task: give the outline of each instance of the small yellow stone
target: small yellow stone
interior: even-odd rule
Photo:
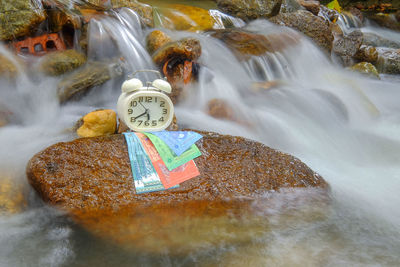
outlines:
[[[89,113],[82,118],[80,122],[82,124],[77,130],[77,134],[81,137],[92,137],[108,135],[114,134],[116,132],[117,124],[116,114],[115,111],[108,109],[104,110],[97,110]]]

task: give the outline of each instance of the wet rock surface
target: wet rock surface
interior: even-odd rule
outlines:
[[[355,59],[360,60],[358,61],[374,63],[378,60],[378,53],[375,47],[371,46],[361,45],[360,49],[357,52],[355,56]]]
[[[146,40],[146,48],[150,55],[152,54],[161,47],[172,41],[172,40],[167,34],[162,31],[159,30],[155,30],[153,31],[147,35]]]
[[[110,135],[116,133],[117,127],[117,116],[115,111],[109,109],[103,110],[98,110],[91,112],[87,114],[78,121],[77,126],[77,132],[78,136],[83,137],[95,137],[99,136]]]
[[[116,9],[118,8],[127,7],[133,10],[140,16],[143,21],[147,26],[152,27],[154,26],[153,15],[153,8],[149,5],[137,1],[123,0],[111,0],[107,1],[101,0],[88,0],[85,2],[87,2],[96,6],[98,6],[106,8],[112,8]],[[92,6],[88,6],[88,8],[93,8]]]
[[[155,63],[160,66],[169,60],[174,59],[193,61],[197,60],[201,54],[201,48],[200,41],[196,39],[192,38],[185,38],[175,42],[171,42],[166,44],[156,51],[152,58]]]
[[[212,29],[215,23],[214,18],[209,14],[208,10],[201,8],[193,6],[177,4],[172,4],[167,6],[168,8],[163,9],[162,15],[166,17],[164,22],[162,26],[173,30],[188,31],[203,31]]]
[[[223,12],[242,19],[246,21],[261,18],[269,18],[278,14],[283,0],[216,0],[217,5],[219,9]]]
[[[377,67],[379,71],[379,72],[383,73],[392,74],[400,74],[400,49],[383,48],[381,47],[382,48],[377,48],[378,55]]]
[[[1,61],[0,68],[0,79],[5,79],[10,80],[15,79],[18,74],[18,70],[16,66],[9,58],[4,56],[5,55],[0,54],[0,63]]]
[[[25,209],[27,205],[27,201],[24,194],[23,186],[16,181],[15,177],[8,176],[2,174],[0,178],[0,216],[2,215],[19,213]]]
[[[279,25],[290,27],[301,32],[310,38],[319,46],[325,50],[329,52],[331,51],[333,39],[333,35],[329,23],[320,17],[314,16],[311,12],[303,10],[299,10],[291,13],[281,13],[276,16],[271,18],[270,21]]]
[[[211,116],[215,118],[225,119],[232,120],[234,117],[234,112],[227,102],[221,99],[214,98],[207,102],[207,113]]]
[[[266,36],[259,34],[249,32],[244,30],[238,29],[226,29],[222,30],[216,30],[210,35],[220,40],[226,44],[235,54],[238,59],[244,60],[248,59],[251,55],[258,56],[264,54],[267,52],[273,52],[280,51],[288,47],[297,43],[296,36],[289,36],[289,34],[282,33],[280,34],[271,34]]]
[[[172,91],[170,97],[174,104],[178,102],[183,97],[184,85],[196,80],[196,67],[199,66],[195,62],[201,55],[202,50],[199,40],[192,38],[186,38],[173,42],[169,42],[162,46],[154,52],[152,58],[154,62],[159,68],[160,70],[167,78],[172,87]]]
[[[300,5],[312,13],[317,16],[319,14],[320,10],[320,6],[321,6],[319,1],[309,0],[299,0]]]
[[[298,159],[241,137],[225,136],[214,133],[202,133],[204,137],[197,144],[203,155],[195,160],[201,175],[181,184],[179,188],[164,191],[141,194],[135,194],[134,186],[126,144],[123,135],[115,135],[104,137],[78,139],[70,142],[56,144],[35,155],[30,161],[27,167],[27,174],[29,181],[39,194],[43,200],[65,210],[81,225],[98,236],[106,238],[126,247],[147,251],[158,252],[182,253],[227,242],[244,242],[255,236],[258,230],[265,229],[265,218],[251,216],[252,204],[259,195],[271,190],[278,190],[282,188],[319,188],[328,192],[328,186],[324,180]]]
[[[3,0],[0,5],[0,40],[10,40],[14,39],[18,37],[29,35],[34,28],[39,24],[45,20],[45,14],[42,5],[40,1],[20,0]]]
[[[119,62],[115,61],[115,63],[97,62],[88,62],[87,64],[73,72],[67,75],[59,82],[58,87],[58,97],[61,104],[69,100],[76,99],[84,94],[94,87],[100,85],[104,83],[112,78],[120,76],[123,74],[123,70]]]
[[[76,51],[77,50],[69,49],[71,50],[59,51],[50,53],[45,55],[42,59],[40,69],[46,74],[52,76],[57,76],[71,71],[83,65],[86,61],[86,56],[83,54]]]
[[[394,17],[396,16],[391,16],[387,14],[379,13],[368,16],[368,18],[380,26],[383,27],[393,30],[398,31],[400,31],[400,21],[396,21],[398,20]]]
[[[381,47],[395,48],[400,49],[400,43],[392,40],[387,39],[374,33],[366,32],[364,32],[363,35],[363,44],[368,46]]]
[[[379,79],[380,77],[378,72],[375,66],[368,62],[361,62],[352,66],[350,69],[369,76],[372,77],[377,78]]]
[[[335,35],[335,39],[333,42],[333,47],[332,49],[334,53],[335,53],[342,58],[344,65],[347,66],[351,63],[352,59],[356,54],[359,50],[363,40],[363,35],[359,30],[355,30],[347,34],[333,34]]]

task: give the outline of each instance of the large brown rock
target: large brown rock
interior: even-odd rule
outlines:
[[[46,17],[42,5],[40,1],[22,0],[2,0],[0,6],[0,40],[12,40],[18,37],[29,35],[35,29],[37,25],[44,21]]]
[[[329,23],[322,18],[314,15],[311,12],[303,10],[299,10],[291,13],[282,13],[270,19],[270,21],[279,25],[290,27],[295,29],[301,32],[310,38],[319,46],[329,52],[331,51],[333,39],[333,35]]]
[[[327,193],[328,186],[324,180],[299,160],[289,155],[279,152],[259,143],[241,137],[225,136],[214,133],[203,133],[203,138],[197,144],[203,155],[194,159],[201,175],[182,183],[179,188],[150,193],[136,194],[134,186],[126,144],[123,135],[79,139],[69,142],[56,144],[35,155],[28,164],[27,169],[28,180],[44,201],[65,210],[81,225],[96,235],[109,239],[125,247],[154,252],[185,253],[198,249],[227,242],[245,242],[254,237],[265,228],[265,218],[257,217],[253,208],[254,201],[267,192],[279,190],[283,188],[319,188]]]
[[[298,39],[296,35],[291,35],[283,33],[277,34],[270,34],[267,36],[260,34],[250,32],[240,29],[224,29],[220,30],[216,30],[210,35],[220,40],[226,44],[235,54],[238,59],[243,60],[247,60],[251,56],[258,56],[264,54],[268,52],[272,52],[281,51],[286,48],[297,43]]]
[[[278,14],[281,8],[282,0],[216,0],[218,7],[222,12],[227,13],[233,16],[238,17],[246,21],[261,18],[269,18]]]

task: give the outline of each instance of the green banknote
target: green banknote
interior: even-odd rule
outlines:
[[[160,138],[153,134],[149,133],[144,133],[151,141],[157,150],[169,171],[170,171],[180,166],[197,157],[201,155],[201,153],[197,146],[194,144],[187,150],[179,156],[176,155]]]

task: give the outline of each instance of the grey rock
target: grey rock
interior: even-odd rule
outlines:
[[[121,76],[123,74],[123,70],[122,66],[117,60],[112,63],[98,62],[90,62],[81,68],[78,69],[70,74],[65,76],[58,84],[58,97],[61,104],[69,100],[74,99],[84,94],[94,87],[102,84],[111,79],[115,77]]]
[[[233,16],[238,17],[246,21],[253,20],[259,18],[269,18],[278,14],[281,8],[282,0],[216,0],[218,7],[222,12],[227,13]]]

